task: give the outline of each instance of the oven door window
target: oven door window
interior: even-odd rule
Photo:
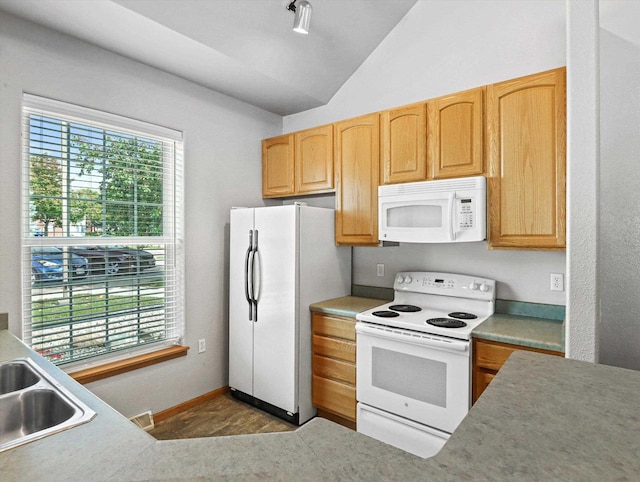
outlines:
[[[443,362],[373,346],[372,351],[372,386],[422,402],[445,408],[447,404],[447,364]]]

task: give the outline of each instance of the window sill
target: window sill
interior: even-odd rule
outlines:
[[[156,351],[113,362],[98,366],[93,367],[70,373],[68,374],[82,385],[117,375],[187,355],[188,346],[177,345]]]

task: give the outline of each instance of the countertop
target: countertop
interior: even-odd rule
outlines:
[[[316,303],[310,305],[310,310],[313,312],[320,312],[330,314],[355,318],[357,314],[388,302],[384,300],[352,296],[345,296],[338,298],[332,299]]]
[[[473,330],[472,337],[529,347],[544,349],[564,353],[564,326],[562,322],[540,318],[495,313]]]
[[[535,317],[496,313],[473,330],[472,337],[529,347],[539,348],[559,352],[564,352],[564,326],[561,321]],[[350,317],[355,317],[357,313],[387,303],[387,300],[350,296],[345,296],[309,305],[312,311]]]
[[[640,473],[640,418],[635,401],[640,399],[640,372],[570,360],[542,354],[520,351],[513,354],[438,455],[429,459],[422,459],[323,419],[316,418],[294,432],[167,441],[156,441],[25,346],[6,331],[0,333],[0,361],[30,355],[99,414],[91,422],[0,454],[2,481],[47,480],[224,480],[435,480],[439,481],[454,480],[637,480]]]

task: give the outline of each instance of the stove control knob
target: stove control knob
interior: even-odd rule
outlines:
[[[405,278],[405,283],[411,283],[413,281],[411,277],[412,276],[407,275]]]
[[[480,286],[480,291],[485,292],[489,291],[489,287],[484,281]]]
[[[478,290],[479,288],[479,284],[476,282],[474,281],[470,283],[469,288],[469,289],[474,290]]]
[[[403,276],[402,277],[401,275],[397,277],[396,281],[398,284],[402,284],[405,280]]]

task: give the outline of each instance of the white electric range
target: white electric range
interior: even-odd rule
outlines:
[[[480,277],[434,272],[402,272],[395,276],[393,301],[356,315],[358,431],[423,457],[435,455],[469,410],[471,401],[471,334],[472,330],[494,313],[495,301],[495,281]]]

